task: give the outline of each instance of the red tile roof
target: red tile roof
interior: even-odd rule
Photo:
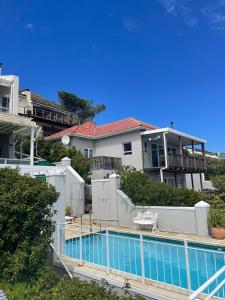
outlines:
[[[130,117],[130,118],[123,119],[115,122],[103,125],[97,125],[93,122],[87,122],[81,125],[77,125],[72,127],[56,133],[45,138],[45,140],[51,140],[58,139],[65,135],[77,135],[87,137],[97,137],[95,138],[102,137],[108,135],[117,134],[122,132],[126,132],[128,130],[138,128],[151,129],[155,129],[159,128],[152,125],[138,120]]]

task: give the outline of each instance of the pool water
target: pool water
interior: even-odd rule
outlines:
[[[143,236],[142,249],[143,256],[141,256],[141,243],[139,235],[121,233],[109,231],[108,239],[109,251],[108,261],[110,268],[135,275],[140,276],[144,275],[145,278],[177,286],[186,289],[188,288],[187,275],[187,262],[185,256],[185,249],[183,241],[179,241],[160,238]],[[188,243],[188,254],[190,269],[191,289],[195,290],[211,277],[217,271],[224,266],[225,248],[219,248],[214,246],[197,244],[193,243]],[[70,239],[65,242],[64,255],[102,266],[107,266],[107,253],[106,232],[100,233],[92,233],[82,237],[82,245],[79,238]],[[211,291],[221,281],[225,278],[225,276],[221,276],[215,283],[211,285],[207,292]],[[225,288],[217,295],[223,297],[225,294]],[[143,269],[141,262],[143,260]]]

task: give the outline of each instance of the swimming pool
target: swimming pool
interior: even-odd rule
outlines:
[[[187,269],[189,264],[190,274],[190,285],[192,290],[196,290],[200,286],[225,264],[225,247],[220,247],[203,244],[191,243],[190,241],[187,245],[187,256],[185,253],[184,241],[174,240],[157,237],[151,237],[145,236],[141,237],[138,235],[109,231],[108,236],[104,230],[103,232],[93,233],[82,236],[82,244],[80,238],[76,238],[70,239],[65,241],[64,255],[94,264],[108,267],[123,272],[128,273],[148,279],[161,282],[183,288],[188,290],[188,274]],[[210,286],[209,292],[221,281],[225,278],[225,276],[221,276],[215,283]],[[225,293],[225,288],[217,295],[224,297]]]

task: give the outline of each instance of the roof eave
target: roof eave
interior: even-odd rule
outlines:
[[[165,128],[150,130],[148,130],[142,133],[141,134],[141,135],[145,135],[157,133],[165,133],[163,132],[168,133],[166,132],[171,133],[172,133],[186,138],[192,140],[196,142],[203,143],[207,143],[207,141],[203,139],[201,139],[197,137],[190,135],[174,129],[172,128],[167,127]]]
[[[102,135],[94,136],[90,135],[86,135],[74,133],[70,134],[64,134],[72,137],[79,137],[89,139],[95,140],[100,139],[117,135],[122,134],[129,132],[131,132],[139,130],[146,130],[147,127],[143,126],[140,126],[132,128],[124,130],[123,130],[116,132],[114,132]],[[61,136],[50,139],[46,139],[49,141],[52,141],[61,139],[63,135]],[[155,130],[154,127],[153,129],[149,129],[149,131],[154,130]]]

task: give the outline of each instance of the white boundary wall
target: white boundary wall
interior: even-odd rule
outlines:
[[[195,207],[178,207],[150,206],[134,206],[131,201],[120,189],[120,177],[113,173],[108,179],[102,180],[92,180],[92,200],[93,218],[97,223],[114,225],[128,227],[134,227],[133,218],[137,215],[138,211],[143,211],[150,210],[158,213],[158,224],[159,230],[200,235],[201,236],[208,236],[208,228],[207,221],[209,205],[202,201],[196,204]]]

